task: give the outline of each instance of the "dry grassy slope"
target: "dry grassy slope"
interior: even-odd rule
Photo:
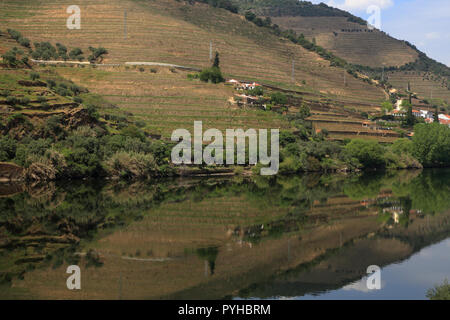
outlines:
[[[401,92],[405,92],[408,86],[408,82],[410,83],[412,91],[418,94],[420,98],[429,100],[433,98],[433,102],[439,102],[435,99],[447,101],[450,104],[450,90],[447,89],[446,82],[429,73],[410,71],[399,71],[395,72],[391,72],[387,73],[388,81],[395,87],[401,90]]]
[[[347,77],[347,86],[344,86],[343,70],[330,67],[328,62],[292,43],[284,41],[249,23],[239,16],[224,10],[202,5],[190,5],[172,0],[142,1],[114,1],[99,0],[79,1],[82,17],[82,30],[67,30],[66,25],[67,15],[65,9],[74,2],[66,0],[40,1],[39,5],[30,6],[26,1],[17,1],[7,0],[0,4],[0,29],[15,28],[34,41],[43,41],[60,42],[72,47],[104,46],[111,52],[106,62],[145,61],[155,61],[202,67],[209,65],[209,42],[213,41],[214,49],[220,51],[222,68],[225,73],[239,77],[256,79],[286,86],[291,86],[291,73],[292,57],[294,57],[296,68],[295,76],[297,84],[307,81],[302,89],[306,91],[316,91],[346,101],[362,101],[375,104],[384,99],[383,92],[379,89],[355,79]],[[124,10],[127,10],[127,22],[128,38],[124,39]]]
[[[347,21],[347,17],[273,17],[272,20],[283,28],[295,30],[298,34],[302,33],[309,39],[315,38],[318,45],[330,50],[338,56],[344,58],[349,62],[354,64],[367,65],[372,67],[391,66],[400,66],[415,61],[418,56],[417,52],[408,46],[404,42],[393,38],[383,32],[376,30],[369,32],[367,26],[363,26],[359,24]],[[362,32],[342,32],[342,29],[355,29],[362,30]]]

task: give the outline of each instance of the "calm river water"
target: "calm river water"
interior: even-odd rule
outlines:
[[[157,183],[79,182],[34,185],[0,184],[0,299],[426,299],[427,290],[450,279],[450,170],[426,170],[358,175],[308,175],[284,178],[213,178],[169,180]],[[81,273],[81,290],[69,290],[66,285],[67,266],[78,265]],[[381,286],[378,291],[367,288],[367,266],[379,265]]]

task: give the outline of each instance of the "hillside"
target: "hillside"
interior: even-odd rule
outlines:
[[[424,73],[433,73],[435,78],[443,77],[447,83],[450,73],[450,68],[429,58],[413,45],[405,41],[395,39],[386,33],[377,29],[371,30],[367,27],[367,23],[362,19],[344,11],[330,7],[324,4],[316,5],[304,1],[288,0],[275,1],[271,0],[234,0],[242,14],[249,10],[260,16],[270,17],[272,21],[283,29],[290,29],[299,34],[303,34],[307,39],[328,50],[352,64],[364,66],[363,70],[373,76],[381,78],[382,68],[399,68],[399,70],[391,70],[392,85],[404,87],[405,82],[399,81],[399,77],[406,81],[417,82],[414,77],[405,76],[404,71],[412,71]],[[431,89],[437,93],[436,97],[443,100],[447,103],[450,101],[450,90],[446,84],[443,91],[441,81],[433,81],[426,84],[426,90],[417,89],[422,98],[429,98]]]
[[[25,1],[3,1],[0,5],[0,30],[15,29],[30,39],[31,43],[47,41],[52,44],[63,43],[70,49],[79,47],[86,54],[90,46],[106,48],[109,53],[101,62],[107,65],[100,68],[68,67],[62,66],[52,67],[57,73],[86,88],[117,106],[135,120],[145,123],[145,129],[149,134],[169,137],[173,130],[181,127],[191,128],[194,120],[202,120],[206,128],[274,128],[289,129],[289,123],[277,113],[230,105],[229,100],[236,92],[229,86],[208,84],[188,79],[189,71],[165,67],[137,66],[125,66],[125,62],[155,62],[202,68],[210,66],[209,54],[211,41],[214,50],[220,52],[221,68],[227,78],[256,81],[275,87],[293,90],[312,106],[326,102],[336,115],[342,113],[342,108],[354,110],[353,117],[359,117],[360,111],[376,111],[386,95],[383,89],[346,74],[342,68],[334,67],[319,55],[276,35],[268,29],[258,27],[238,14],[201,3],[190,4],[173,0],[141,1],[101,1],[86,0],[79,3],[81,11],[82,23],[80,30],[68,30],[66,26],[66,8],[73,3],[65,0],[39,1],[39,6],[31,6]],[[3,34],[0,38],[0,55],[18,43]],[[294,79],[292,75],[293,62],[295,66]]]
[[[41,1],[40,5],[31,7],[24,1],[2,1],[0,29],[14,28],[26,35],[31,41],[70,42],[78,46],[85,51],[88,46],[103,46],[109,50],[110,54],[104,63],[123,63],[129,61],[155,61],[197,67],[209,66],[209,47],[212,40],[214,50],[221,52],[221,68],[229,76],[254,79],[284,86],[292,86],[291,68],[293,58],[295,62],[295,80],[299,83],[306,81],[301,90],[335,95],[344,100],[376,103],[384,98],[382,90],[353,79],[348,80],[347,86],[344,85],[342,70],[330,67],[328,62],[299,46],[288,42],[246,21],[239,15],[203,4],[190,5],[186,3],[172,0],[144,1],[81,1],[79,5],[82,11],[83,22],[81,30],[67,30],[66,25],[67,15],[64,10],[72,2],[63,0],[55,1]],[[127,38],[124,37],[124,13],[126,9],[127,15]]]
[[[52,45],[65,44],[70,50],[79,48],[85,59],[91,48],[106,48],[108,53],[98,66],[68,65],[50,66],[54,72],[88,89],[102,99],[119,108],[108,112],[121,113],[133,121],[137,121],[148,136],[168,138],[175,128],[192,128],[194,120],[202,120],[205,128],[277,128],[295,131],[282,111],[277,113],[249,106],[242,107],[232,103],[236,93],[231,86],[201,82],[192,78],[192,71],[210,66],[210,46],[220,53],[220,65],[225,77],[258,82],[266,86],[268,96],[275,90],[283,90],[291,96],[287,112],[294,113],[305,103],[312,110],[313,132],[328,131],[331,139],[341,140],[358,136],[389,143],[399,137],[399,133],[365,125],[368,115],[375,115],[381,111],[380,104],[389,97],[383,87],[363,76],[348,72],[323,54],[309,50],[266,27],[260,27],[239,14],[203,3],[168,0],[147,1],[139,0],[120,1],[84,0],[79,3],[82,21],[80,30],[70,30],[66,27],[68,0],[39,1],[39,6],[31,6],[25,1],[8,0],[1,3],[0,30],[15,29],[29,39],[31,50],[35,50],[36,42],[46,42]],[[308,15],[321,14],[327,19],[340,19],[360,25],[361,21],[346,12],[323,6],[308,5]],[[0,36],[0,55],[19,44],[2,32]],[[151,62],[183,66],[188,68],[148,65],[139,65],[139,62]],[[36,71],[47,70],[48,66],[34,65]],[[315,19],[309,16],[300,16],[304,19]],[[439,94],[445,98],[445,90]]]

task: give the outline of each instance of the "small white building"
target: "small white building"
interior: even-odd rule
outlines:
[[[240,85],[240,82],[239,81],[234,79],[231,79],[226,82],[228,83],[236,86]]]
[[[252,90],[256,88],[257,87],[261,86],[261,85],[255,82],[251,83],[242,83],[242,85],[243,89],[250,90]]]
[[[425,119],[433,119],[434,117],[434,113],[430,111],[426,110],[420,110],[420,117],[421,117]]]

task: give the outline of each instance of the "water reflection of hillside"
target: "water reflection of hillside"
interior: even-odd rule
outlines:
[[[342,286],[360,277],[369,264],[383,265],[406,258],[419,249],[449,236],[449,174],[448,170],[422,172],[406,171],[388,175],[354,176],[348,177],[311,175],[273,180],[258,178],[253,180],[229,179],[175,180],[157,184],[73,183],[66,185],[0,187],[0,266],[2,297],[79,298],[220,298],[238,295],[267,297],[279,295],[300,295]],[[65,266],[78,263],[83,269],[83,291],[70,293],[65,286]]]

